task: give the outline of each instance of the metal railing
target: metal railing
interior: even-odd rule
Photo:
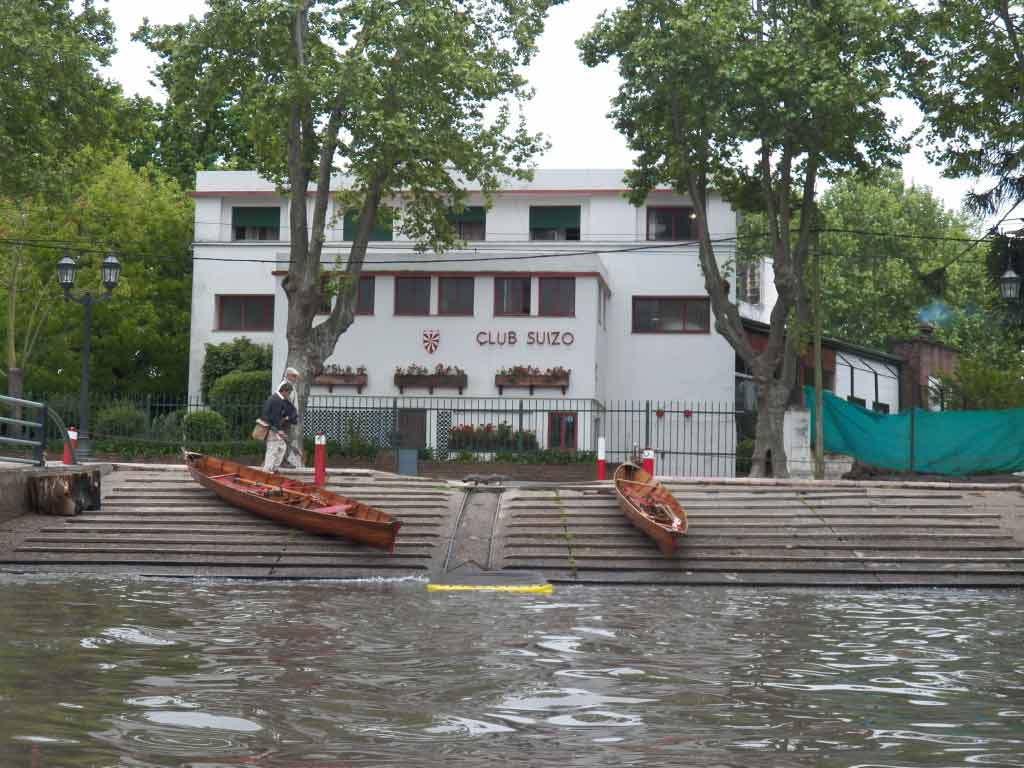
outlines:
[[[331,445],[362,455],[398,447],[418,448],[425,457],[441,460],[503,460],[514,455],[521,460],[539,454],[549,462],[569,453],[584,461],[597,449],[597,438],[605,437],[608,462],[619,462],[630,458],[637,449],[653,448],[659,473],[687,476],[730,476],[736,473],[737,420],[745,416],[730,403],[640,400],[602,402],[590,399],[518,397],[473,397],[334,395],[312,395],[302,412],[303,431],[308,438],[323,431]],[[93,438],[98,441],[129,440],[180,445],[183,439],[246,443],[263,402],[219,403],[212,433],[205,434],[185,426],[200,422],[189,415],[212,410],[197,398],[144,396],[135,398],[93,399],[92,406]],[[77,397],[48,397],[51,408],[73,424],[78,417]],[[120,419],[110,417],[118,408],[122,411]]]
[[[48,422],[48,406],[42,402],[0,395],[0,405],[5,407],[4,413],[13,412],[12,416],[0,415],[0,424],[2,428],[0,436],[0,444],[29,448],[32,452],[32,459],[21,456],[0,456],[0,460],[8,462],[25,463],[45,467],[46,429]],[[24,410],[34,410],[39,412],[39,420],[35,421],[24,418]],[[21,437],[13,437],[11,433],[19,434]]]

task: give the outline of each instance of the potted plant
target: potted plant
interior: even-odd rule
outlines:
[[[502,395],[504,387],[519,387],[528,388],[532,396],[535,387],[559,388],[565,395],[569,384],[570,370],[557,366],[543,370],[533,366],[519,365],[501,369],[496,373],[495,384]]]
[[[460,367],[437,364],[433,370],[416,364],[412,364],[404,368],[396,367],[394,378],[394,382],[402,394],[406,387],[426,388],[431,395],[435,388],[448,388],[457,389],[461,395],[468,382],[467,374]]]
[[[366,366],[359,366],[354,369],[348,365],[343,367],[331,364],[323,367],[320,373],[314,376],[313,383],[326,386],[332,394],[334,386],[350,386],[355,387],[360,395],[368,380]]]

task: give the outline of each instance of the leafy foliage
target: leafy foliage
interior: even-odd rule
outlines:
[[[1019,367],[1009,368],[993,366],[974,358],[962,358],[956,373],[951,376],[941,376],[942,404],[948,410],[997,410],[1024,407],[1024,368]]]
[[[781,417],[795,380],[803,327],[808,323],[807,291],[803,280],[816,209],[815,187],[819,178],[836,180],[855,170],[892,163],[901,146],[883,109],[883,99],[894,94],[903,44],[894,28],[900,17],[896,2],[849,0],[818,3],[790,0],[627,0],[625,7],[601,17],[594,28],[577,43],[588,66],[616,60],[623,81],[610,114],[638,157],[627,177],[633,203],[641,206],[653,188],[665,184],[690,197],[695,209],[700,261],[717,328],[752,372],[759,391],[757,439],[752,474],[764,474],[769,460],[777,474],[787,475]],[[748,340],[736,305],[730,301],[708,222],[707,199],[714,187],[738,208],[763,212],[767,226],[775,285],[778,291],[767,346],[756,351]],[[749,161],[749,147],[758,159]]]
[[[69,0],[5,0],[0,28],[0,144],[0,198],[38,194],[60,177],[52,171],[54,161],[87,145],[109,145],[120,90],[100,75],[100,69],[111,61],[114,30],[109,11],[98,9],[92,0],[73,3]]]
[[[267,371],[269,377],[272,367],[272,345],[256,344],[246,337],[241,337],[232,341],[219,344],[206,344],[201,376],[201,393],[204,401],[209,401],[211,388],[218,379],[230,373],[254,371]],[[259,399],[260,403],[269,394],[272,383],[269,383]]]
[[[55,264],[61,253],[48,242],[72,242],[80,247],[69,252],[79,262],[75,293],[102,294],[99,264],[107,252],[117,253],[122,265],[121,279],[110,300],[93,306],[91,349],[91,377],[93,390],[118,395],[185,391],[187,370],[191,291],[192,203],[175,182],[151,167],[134,170],[124,157],[87,148],[57,163],[57,170],[66,180],[59,194],[39,195],[22,202],[22,215],[0,222],[0,236],[25,238],[29,244],[0,251],[3,272],[16,294],[16,313],[0,317],[0,326],[8,336],[8,368],[20,363],[26,370],[26,389],[56,393],[78,390],[82,334],[82,306],[63,301],[55,277]]]
[[[260,407],[270,394],[274,385],[271,370],[236,371],[219,377],[211,388],[209,395],[209,403],[213,409],[223,414],[226,409],[240,404],[250,407]]]
[[[112,405],[96,414],[93,429],[94,435],[99,437],[118,436],[136,436],[146,433],[146,414],[133,405],[125,403]]]
[[[228,424],[224,417],[219,413],[207,410],[190,412],[183,420],[183,431],[185,439],[190,443],[205,441],[222,441],[226,439],[228,431]]]
[[[210,0],[206,16],[176,25],[144,27],[137,37],[161,57],[156,76],[168,91],[170,120],[208,133],[205,148],[225,158],[245,157],[250,141],[256,169],[291,193],[290,271],[282,283],[288,299],[289,364],[301,371],[299,399],[303,401],[312,375],[332,353],[339,337],[353,321],[358,279],[373,226],[395,218],[397,200],[402,199],[398,227],[422,249],[444,250],[457,239],[446,212],[463,204],[465,182],[478,182],[486,195],[495,189],[502,175],[526,176],[526,164],[543,142],[513,118],[511,105],[530,95],[519,68],[530,60],[547,10],[561,0],[331,0]],[[348,279],[328,282],[339,287],[331,314],[314,328],[324,291],[320,263],[333,171],[344,171],[346,188],[339,193],[338,210],[357,210],[355,237],[346,263],[338,265]],[[306,194],[311,182],[316,188],[311,219],[307,216]]]
[[[1023,21],[1020,4],[999,0],[944,0],[922,6],[906,16],[905,33],[916,59],[909,83],[913,94],[926,117],[931,159],[944,165],[948,176],[975,178],[994,177],[994,186],[968,196],[968,202],[978,212],[991,213],[1024,200],[1024,102],[1021,97],[1024,86],[1024,51],[1020,43]]]

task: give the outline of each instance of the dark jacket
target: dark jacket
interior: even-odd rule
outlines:
[[[281,397],[278,393],[273,393],[264,404],[261,415],[262,420],[268,424],[274,431],[284,431],[290,426],[297,423],[297,410],[291,402]]]

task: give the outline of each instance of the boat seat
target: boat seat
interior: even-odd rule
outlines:
[[[316,508],[318,509],[313,510],[320,514],[345,515],[356,506],[353,504],[340,504],[331,506]]]

